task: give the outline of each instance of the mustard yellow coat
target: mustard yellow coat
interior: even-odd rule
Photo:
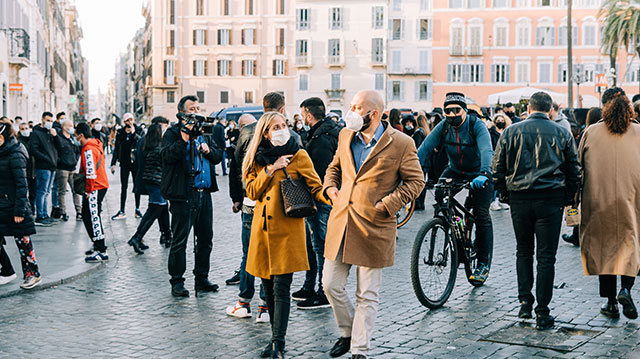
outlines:
[[[273,275],[277,275],[309,270],[309,265],[307,257],[305,222],[303,218],[295,218],[289,217],[285,214],[283,200],[281,194],[280,183],[285,177],[283,170],[277,170],[271,177],[267,175],[265,167],[254,164],[248,171],[246,182],[246,192],[249,199],[256,201],[251,231],[251,236],[246,267],[247,272],[257,277],[264,278],[269,278]],[[329,204],[322,193],[322,185],[319,177],[314,169],[313,164],[307,152],[301,148],[291,159],[286,169],[288,173],[293,179],[304,178],[314,197],[317,201]]]

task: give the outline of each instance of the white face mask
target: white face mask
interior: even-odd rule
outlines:
[[[298,123],[296,126],[298,130],[301,130],[303,128],[303,124],[302,123]]]
[[[290,134],[288,129],[283,129],[276,131],[272,132],[271,139],[270,141],[273,146],[276,147],[285,145],[289,140],[290,138]]]
[[[350,110],[349,110],[345,117],[344,116],[344,120],[346,124],[346,128],[349,129],[358,131],[362,128],[364,124],[364,120],[363,117],[356,113]]]
[[[67,129],[66,128],[66,132],[70,135],[73,135],[74,133],[74,129],[75,128],[71,127]]]
[[[94,125],[94,129],[97,131],[101,131],[102,129],[102,124],[99,123]]]
[[[29,137],[31,133],[31,130],[21,130],[20,133],[21,136],[24,137]]]
[[[45,121],[44,124],[44,128],[48,130],[50,130],[53,126],[53,122],[47,121]]]

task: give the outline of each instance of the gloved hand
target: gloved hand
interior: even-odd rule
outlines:
[[[482,175],[479,176],[478,176],[472,181],[471,186],[472,189],[477,189],[484,188],[488,180],[488,179],[486,176]]]

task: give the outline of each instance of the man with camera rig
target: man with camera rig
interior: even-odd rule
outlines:
[[[195,238],[195,263],[193,273],[195,277],[195,292],[216,292],[219,286],[208,281],[209,263],[213,237],[211,192],[219,191],[212,168],[222,160],[222,151],[211,137],[202,133],[202,126],[208,124],[210,120],[198,114],[199,106],[197,97],[189,95],[182,98],[178,104],[178,123],[167,129],[162,140],[162,153],[163,169],[161,185],[161,195],[169,200],[172,217],[171,226],[173,236],[168,263],[173,297],[189,297],[189,292],[184,286],[184,273],[186,269],[186,247],[189,234],[193,226]]]

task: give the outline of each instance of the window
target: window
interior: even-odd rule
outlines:
[[[207,30],[201,29],[196,29],[198,30],[193,30],[193,45],[198,46],[206,46],[207,44]]]
[[[392,81],[391,84],[391,99],[395,101],[403,101],[404,99],[404,83],[401,81]]]
[[[462,74],[463,70],[466,66],[463,64],[450,64],[448,65],[447,66],[447,82],[463,82],[463,78]]]
[[[341,74],[337,73],[333,73],[335,74],[331,74],[331,89],[334,90],[338,90],[342,88],[341,85]]]
[[[217,62],[218,67],[217,69],[218,71],[217,75],[220,76],[230,76],[231,74],[231,61],[229,60],[218,60]]]
[[[639,82],[640,80],[640,68],[638,64],[632,66],[629,70],[627,74],[627,81],[630,82]]]
[[[420,0],[420,9],[421,11],[425,11],[430,10],[430,0]]]
[[[536,46],[555,46],[555,27],[547,25],[543,25],[536,28]]]
[[[253,91],[245,91],[244,94],[244,103],[247,104],[251,104],[255,101],[253,101],[254,95]]]
[[[508,23],[504,22],[499,22],[494,25],[495,37],[495,41],[494,46],[499,47],[504,47],[508,46]]]
[[[285,0],[276,0],[276,15],[285,15],[286,11],[285,12],[286,3],[285,5]]]
[[[538,66],[538,82],[541,83],[551,83],[551,64],[549,63],[539,63]]]
[[[204,0],[196,0],[196,14],[197,16],[201,16],[204,15]]]
[[[522,20],[517,23],[516,28],[516,38],[517,36],[516,42],[517,46],[521,47],[525,47],[530,46],[530,41],[531,37],[530,32],[530,23],[526,20]]]
[[[419,40],[431,40],[432,38],[432,22],[428,19],[419,19]]]
[[[166,102],[169,103],[175,103],[175,91],[167,91]]]
[[[482,25],[469,25],[469,55],[482,55]]]
[[[517,63],[516,66],[516,82],[521,83],[529,83],[530,81],[530,67],[529,63],[523,63]]]
[[[245,0],[245,15],[254,15],[254,0]]]
[[[590,7],[597,7],[600,5],[600,1],[596,0],[582,0],[582,6],[585,7],[589,8]]]
[[[450,55],[464,55],[464,25],[460,24],[454,24],[450,29],[451,36],[450,41]]]
[[[491,64],[492,70],[491,76],[492,78],[491,82],[498,83],[505,83],[510,82],[510,73],[511,69],[509,64]]]
[[[567,26],[565,25],[559,27],[558,34],[558,46],[567,46],[568,42]],[[578,31],[577,26],[572,26],[572,42],[573,46],[578,44]]]
[[[508,0],[493,0],[493,8],[503,8],[508,7]]]
[[[399,50],[394,50],[390,53],[392,53],[392,59],[391,72],[396,73],[400,73],[402,68],[402,60],[401,51]]]
[[[308,91],[309,77],[309,75],[307,74],[300,74],[299,77],[299,85],[298,87],[300,91]]]
[[[164,69],[165,83],[168,85],[174,85],[175,83],[175,61],[173,60],[165,60],[164,63]]]
[[[401,11],[402,9],[402,0],[393,0],[393,10],[396,11]]]
[[[583,27],[583,45],[588,46],[595,46],[596,44],[596,25],[594,24],[585,24]]]
[[[374,89],[378,91],[384,90],[384,74],[382,73],[376,73],[374,77]]]
[[[245,45],[255,45],[255,39],[256,29],[250,28],[244,28],[246,29],[242,29],[241,36],[242,34],[242,44]]]
[[[167,54],[169,55],[173,55],[175,52],[175,30],[169,30],[168,35],[168,43]]]
[[[422,49],[421,48],[418,52],[418,69],[419,73],[424,74],[429,74],[432,72],[431,59],[431,55],[430,50]]]
[[[417,92],[417,101],[429,101],[431,98],[431,91],[429,91],[430,85],[431,84],[427,81],[418,81],[416,82]]]
[[[331,64],[335,64],[340,63],[341,59],[340,39],[329,39],[328,42],[328,49],[329,63]]]
[[[285,60],[276,59],[278,60],[273,60],[273,76],[284,76],[285,74]]]
[[[463,0],[449,0],[449,8],[463,8]]]
[[[588,64],[586,65],[582,65],[582,83],[588,82],[591,83],[595,82],[595,76],[596,68],[595,64]]]
[[[392,22],[392,40],[401,40],[404,36],[403,37],[404,24],[404,20],[400,19],[393,19]]]
[[[384,26],[384,7],[380,6],[374,6],[372,9],[372,28],[375,29],[382,29]]]
[[[384,62],[384,50],[383,39],[381,38],[373,38],[372,41],[372,63],[377,64],[385,63]]]
[[[196,76],[206,76],[208,75],[207,70],[207,61],[205,60],[194,60],[193,63],[193,75]]]
[[[329,18],[330,29],[334,30],[341,29],[342,29],[343,25],[343,8],[339,8],[335,7],[337,8],[331,8],[329,9],[330,19]]]
[[[284,55],[285,51],[285,29],[283,28],[278,28],[276,29],[275,48],[275,54],[278,55]]]
[[[299,64],[303,65],[308,64],[308,40],[304,39],[302,40],[296,40],[296,63]]]
[[[220,0],[221,9],[220,10],[220,14],[223,16],[228,16],[230,12],[229,1],[231,0]]]
[[[469,67],[469,73],[470,77],[469,82],[477,83],[481,83],[484,82],[484,65],[482,64],[470,64]]]
[[[218,45],[226,46],[231,44],[231,30],[229,29],[218,29]]]
[[[476,9],[483,8],[484,2],[483,0],[468,0],[467,3],[468,8],[472,9]]]
[[[256,61],[254,60],[243,60],[241,64],[242,64],[242,67],[241,72],[243,76],[255,76],[256,72]]]
[[[224,104],[229,103],[229,92],[227,91],[221,91],[220,94],[220,103]]]
[[[309,30],[310,28],[310,21],[309,14],[310,10],[305,8],[306,9],[297,9],[296,12],[297,12],[296,19],[296,26],[297,30]]]
[[[529,0],[516,0],[516,8],[524,8],[529,7]]]
[[[175,5],[176,0],[169,0],[169,17],[168,15],[169,20],[169,24],[175,24]]]
[[[550,7],[551,5],[551,0],[538,0],[538,6],[543,7]]]

